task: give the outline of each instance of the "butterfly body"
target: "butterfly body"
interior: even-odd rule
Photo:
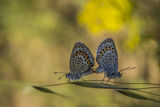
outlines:
[[[114,42],[112,38],[107,38],[109,39],[105,39],[99,46],[97,50],[96,56],[96,60],[99,65],[96,69],[96,72],[99,73],[103,72],[105,73],[105,77],[108,77],[109,79],[120,78],[122,74],[119,72],[118,71],[118,56]]]
[[[71,74],[73,73],[68,73],[66,74],[66,78],[70,79],[71,80],[78,80],[83,76],[87,76],[85,75],[92,74],[94,72],[91,68],[90,71],[88,70],[82,73],[75,73]]]
[[[67,73],[66,76],[68,79],[73,80],[78,80],[82,77],[81,76],[80,74],[75,74]]]
[[[92,68],[94,65],[94,60],[93,56],[90,51],[88,47],[84,44],[80,42],[76,42],[72,50],[72,51],[70,59],[70,73],[67,73],[66,76],[68,79],[73,80],[77,80],[81,78],[83,76],[93,73],[93,69]]]

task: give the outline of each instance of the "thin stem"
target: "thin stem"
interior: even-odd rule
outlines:
[[[150,92],[137,89],[137,90],[134,91],[144,92],[143,93],[151,94],[156,96],[160,96],[159,94],[152,93]]]
[[[160,85],[160,84],[154,83],[134,83],[122,82],[118,82],[108,81],[112,83],[123,84],[136,84],[134,85],[139,84],[154,85]],[[101,80],[85,80],[88,81],[103,81]]]
[[[160,87],[146,87],[144,88],[130,88],[133,89],[142,89],[140,90],[145,89],[149,89],[160,88]]]
[[[54,84],[41,85],[38,85],[39,87],[44,86],[55,86],[67,84],[71,84],[69,83],[65,82],[67,83]]]
[[[111,81],[109,82],[120,84],[136,84],[134,85],[139,84],[153,85],[160,85],[160,84],[154,83],[133,83],[121,82],[115,82]]]

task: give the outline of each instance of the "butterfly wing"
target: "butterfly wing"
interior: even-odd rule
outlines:
[[[94,59],[92,54],[88,47],[84,44],[80,42],[76,42],[72,50],[71,56],[70,59],[70,71],[72,74],[81,73],[87,72],[87,71],[91,69],[92,66],[93,68],[94,63]]]
[[[116,49],[114,42],[112,38],[107,38],[109,39],[105,39],[99,46],[96,53],[96,60],[99,65],[100,68],[105,70],[107,72],[113,72],[113,73],[117,71],[118,73],[118,57]]]

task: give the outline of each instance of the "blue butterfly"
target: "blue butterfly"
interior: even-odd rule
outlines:
[[[70,73],[65,73],[65,76],[70,80],[78,80],[83,76],[85,76],[94,72],[93,68],[92,68],[94,65],[94,59],[92,54],[88,47],[84,44],[80,42],[76,42],[72,50],[72,52],[70,58]],[[61,75],[61,77],[59,79],[63,77]],[[56,71],[55,73],[57,73]]]
[[[118,55],[116,49],[116,47],[112,38],[108,38],[106,39],[102,42],[101,43],[98,48],[96,54],[96,60],[99,65],[96,69],[96,72],[99,73],[104,72],[105,75],[103,81],[105,78],[106,77],[108,77],[109,81],[111,79],[119,78],[123,75],[122,74],[121,72],[118,72]]]

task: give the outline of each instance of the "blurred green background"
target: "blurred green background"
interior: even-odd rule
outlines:
[[[119,56],[119,70],[129,66],[131,67],[136,66],[136,69],[131,71],[124,71],[122,78],[118,81],[125,82],[151,82],[160,83],[160,32],[159,34],[160,26],[160,0],[37,0],[0,0],[0,107],[101,107],[142,106],[148,107],[151,106],[158,106],[159,104],[147,101],[132,99],[119,94],[112,90],[94,89],[85,88],[71,85],[58,86],[49,88],[59,93],[72,97],[72,99],[66,99],[55,95],[45,94],[33,89],[30,85],[49,84],[67,82],[66,77],[58,81],[59,74],[56,75],[52,72],[69,72],[69,61],[72,48],[75,42],[80,41],[86,44],[90,49],[94,56],[96,56],[96,50],[101,41],[111,36],[115,42]],[[97,74],[99,75],[91,74],[93,75],[86,76],[85,79],[102,79],[104,74]],[[95,61],[95,67],[98,65]]]

